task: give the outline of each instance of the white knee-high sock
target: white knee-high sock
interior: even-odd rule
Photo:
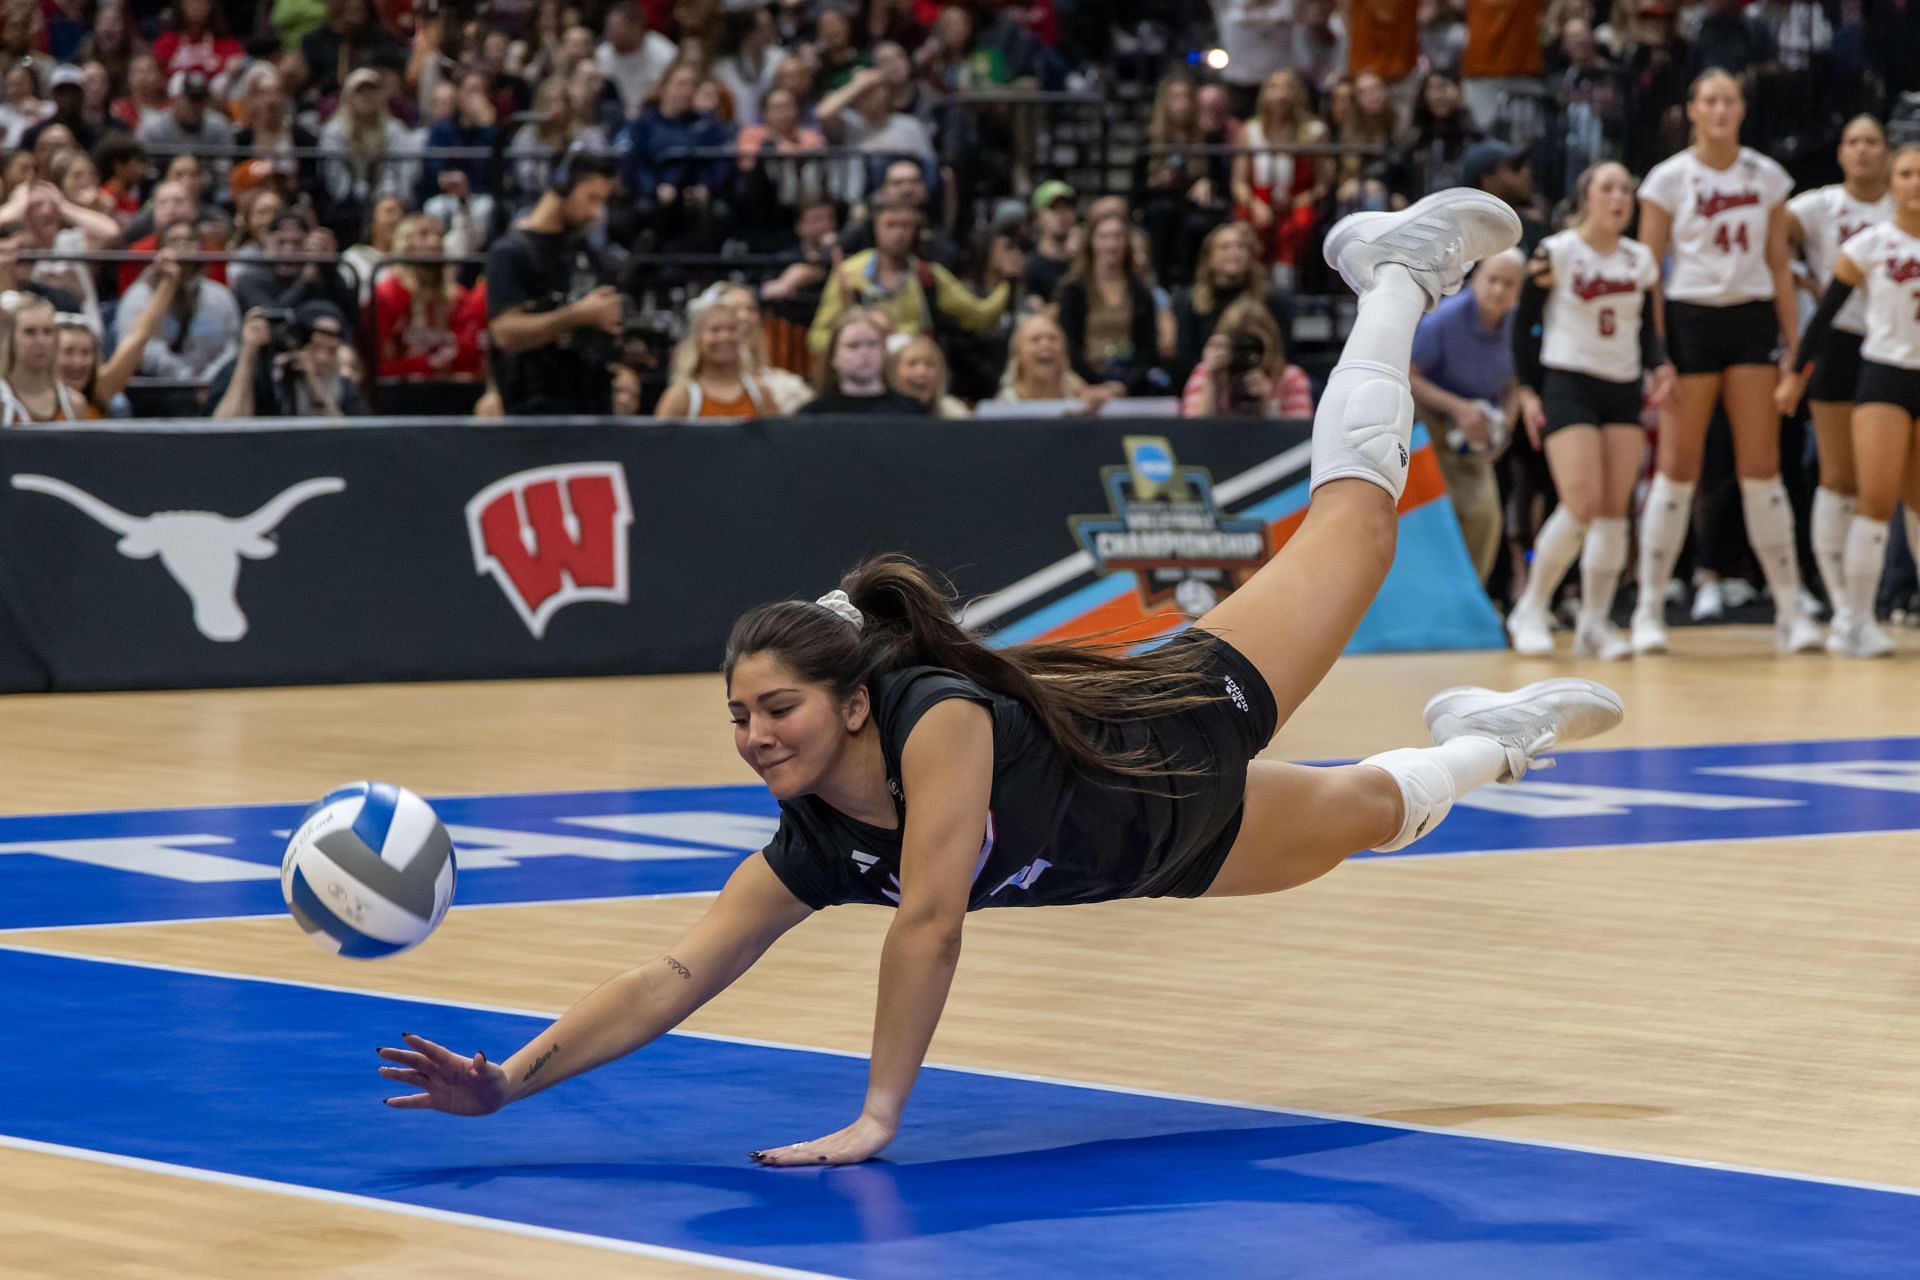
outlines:
[[[1527,584],[1516,607],[1545,611],[1550,609],[1553,595],[1581,550],[1588,528],[1572,516],[1565,504],[1555,507],[1536,537]]]
[[[1407,376],[1414,332],[1426,306],[1426,294],[1405,268],[1386,263],[1377,271],[1374,284],[1359,300],[1355,322],[1317,409],[1311,448],[1310,491],[1334,479],[1359,478],[1378,484],[1398,500],[1406,482],[1414,408]]]
[[[1821,486],[1815,491],[1810,518],[1810,536],[1812,548],[1829,601],[1837,617],[1842,612],[1845,595],[1843,563],[1849,523],[1857,510],[1858,499]]]
[[[1375,847],[1381,852],[1403,848],[1433,830],[1447,815],[1457,798],[1500,777],[1509,767],[1505,748],[1490,738],[1465,736],[1431,748],[1401,748],[1375,755],[1359,762],[1385,771],[1398,783],[1404,803],[1401,829],[1388,841]]]
[[[1662,473],[1655,473],[1641,516],[1639,563],[1639,600],[1635,610],[1656,617],[1661,616],[1670,579],[1691,521],[1695,483],[1674,481]]]
[[[1583,624],[1609,621],[1620,578],[1628,558],[1628,523],[1623,517],[1600,517],[1589,526],[1581,553],[1582,602],[1581,615]]]
[[[1780,477],[1757,480],[1742,478],[1739,483],[1749,543],[1760,563],[1772,594],[1777,618],[1796,616],[1802,608],[1799,594],[1801,581],[1794,539],[1794,519],[1789,497]]]
[[[1887,544],[1890,537],[1890,522],[1877,521],[1862,515],[1856,515],[1849,526],[1844,549],[1844,570],[1849,618],[1856,623],[1874,619],[1874,600],[1884,568]]]

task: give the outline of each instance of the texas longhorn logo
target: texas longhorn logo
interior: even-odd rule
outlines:
[[[633,517],[623,467],[615,461],[548,466],[515,473],[489,485],[467,502],[465,510],[477,573],[491,573],[532,635],[539,639],[556,611],[576,602],[594,600],[625,604],[629,592],[627,535]]]
[[[248,622],[237,601],[237,582],[243,559],[266,559],[276,554],[279,545],[270,536],[292,510],[312,498],[345,490],[345,481],[337,477],[313,478],[293,485],[247,516],[235,518],[197,510],[158,511],[144,517],[134,517],[63,481],[34,473],[13,476],[13,488],[59,497],[120,536],[116,549],[130,560],[157,558],[191,600],[195,626],[207,639],[224,642],[237,641],[247,633]]]

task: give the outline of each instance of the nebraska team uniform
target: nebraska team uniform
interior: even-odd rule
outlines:
[[[1832,282],[1834,261],[1842,244],[1869,227],[1891,221],[1895,204],[1891,192],[1871,203],[1858,200],[1840,183],[1801,193],[1788,201],[1787,208],[1802,226],[1803,258],[1823,293]],[[1866,329],[1864,297],[1855,294],[1833,319],[1833,330],[1815,354],[1815,367],[1806,389],[1810,400],[1838,403],[1852,402],[1860,371],[1860,350]]]
[[[1577,230],[1570,229],[1546,238],[1535,252],[1550,265],[1553,282],[1547,294],[1542,320],[1540,396],[1547,419],[1546,434],[1571,425],[1638,424],[1647,345],[1643,333],[1654,321],[1647,307],[1660,277],[1659,265],[1645,245],[1623,236],[1608,253],[1598,253]]]
[[[1910,415],[1920,417],[1920,238],[1908,235],[1890,221],[1870,227],[1845,242],[1840,251],[1859,267],[1865,280],[1866,335],[1861,348],[1862,361],[1859,381],[1853,399],[1859,404],[1880,403],[1898,406]]]
[[[992,715],[994,761],[986,836],[973,879],[968,908],[1032,906],[1155,896],[1194,897],[1207,890],[1241,829],[1248,764],[1278,729],[1277,707],[1259,670],[1224,640],[1193,628],[1168,643],[1190,652],[1193,668],[1207,675],[1204,703],[1159,715],[1093,724],[1094,739],[1110,751],[1149,750],[1194,775],[1162,778],[1093,777],[1074,769],[1027,706],[942,667],[912,667],[880,675],[868,686],[899,827],[887,829],[856,821],[812,795],[781,803],[781,823],[762,855],[789,891],[812,908],[852,902],[899,906],[903,838],[909,801],[901,780],[901,753],[915,725],[935,704],[959,698],[986,707]]]
[[[1689,147],[1655,166],[1640,187],[1640,198],[1668,212],[1672,223],[1672,270],[1666,284],[1667,340],[1679,374],[1718,373],[1738,364],[1771,364],[1778,336],[1772,275],[1765,258],[1770,214],[1791,194],[1792,180],[1776,161],[1743,146],[1733,164],[1723,170],[1704,165]]]

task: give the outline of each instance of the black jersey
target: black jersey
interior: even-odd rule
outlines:
[[[1221,676],[1217,699],[1167,716],[1090,724],[1095,741],[1115,753],[1141,748],[1204,771],[1197,777],[1143,779],[1090,775],[1074,769],[1027,706],[944,668],[914,667],[882,675],[869,688],[899,827],[890,831],[853,820],[812,795],[781,805],[781,824],[763,854],[793,895],[816,909],[848,901],[898,906],[900,867],[907,803],[900,775],[901,750],[923,715],[940,702],[956,697],[985,706],[993,716],[994,763],[987,825],[968,908],[1081,903],[1142,896],[1191,896],[1205,890],[1237,831],[1247,763],[1272,734],[1272,700],[1258,674],[1224,643],[1196,634],[1196,664]]]

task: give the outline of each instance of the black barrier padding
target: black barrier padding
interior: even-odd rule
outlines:
[[[826,418],[731,424],[381,425],[239,430],[15,430],[0,437],[0,688],[84,690],[707,671],[717,668],[727,630],[740,611],[769,599],[819,596],[863,556],[898,549],[945,571],[967,596],[997,590],[1078,551],[1067,517],[1108,511],[1100,469],[1125,463],[1123,436],[1167,436],[1182,465],[1203,464],[1221,481],[1307,440],[1308,425],[1212,421],[887,422]],[[465,511],[470,498],[501,479],[536,467],[617,462],[631,497],[628,602],[581,601],[559,609],[536,638],[493,575],[477,570]],[[309,497],[280,518],[265,544],[246,542],[239,520],[300,483],[334,476],[345,490]],[[19,487],[19,476],[49,477],[124,513],[135,532],[123,536],[64,497]],[[207,632],[235,629],[222,584],[237,571],[231,597],[245,617],[245,635],[223,641]],[[167,557],[210,604],[200,622]],[[169,543],[165,554],[129,559],[148,550],[156,536]]]

